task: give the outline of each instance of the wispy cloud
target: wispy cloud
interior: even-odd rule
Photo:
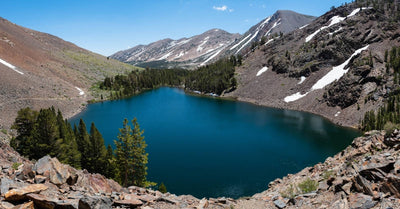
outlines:
[[[230,8],[229,8],[225,5],[221,6],[213,6],[213,9],[219,11],[224,11],[233,12],[234,10]]]

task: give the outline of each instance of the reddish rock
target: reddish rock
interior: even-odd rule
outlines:
[[[13,209],[35,209],[34,204],[33,202],[29,202],[27,203],[23,203],[25,204],[18,205],[12,208]]]
[[[377,202],[372,200],[374,199],[370,196],[359,193],[355,194],[350,194],[348,200],[349,198],[349,202],[350,208],[359,209],[367,209],[371,208],[375,206]]]
[[[5,200],[10,201],[18,201],[22,200],[27,199],[27,196],[25,195],[32,193],[38,193],[44,190],[48,189],[49,188],[45,185],[41,184],[34,184],[18,189],[13,189],[9,191],[5,194]]]
[[[137,199],[132,199],[130,200],[118,200],[114,201],[114,204],[112,205],[118,206],[122,206],[137,207],[143,205],[143,202]]]

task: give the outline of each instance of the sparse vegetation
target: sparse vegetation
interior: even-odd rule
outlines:
[[[294,184],[290,184],[282,193],[281,191],[281,195],[282,197],[291,199],[295,197],[298,194],[295,191],[295,187],[292,185]]]
[[[6,135],[8,134],[7,130],[5,129],[1,129],[1,132]]]
[[[303,193],[309,193],[317,190],[319,184],[318,183],[316,180],[313,180],[309,178],[307,178],[307,179],[300,183],[298,186],[302,192]]]
[[[297,196],[297,195],[309,193],[317,190],[319,185],[318,181],[308,178],[296,185],[292,184],[289,185],[284,191],[280,193],[282,197],[291,199]]]
[[[12,168],[15,170],[17,170],[20,165],[21,165],[23,164],[19,162],[15,162],[14,164],[13,162]]]
[[[322,176],[324,180],[326,180],[333,176],[334,176],[335,172],[332,170],[327,170],[323,172],[323,176]]]

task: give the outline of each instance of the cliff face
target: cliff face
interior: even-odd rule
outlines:
[[[117,183],[98,174],[91,174],[84,170],[78,170],[60,163],[57,159],[46,156],[34,163],[23,158],[17,153],[4,141],[0,142],[1,151],[0,156],[0,208],[7,208],[125,208],[240,208],[366,208],[400,208],[400,132],[396,131],[386,137],[384,132],[374,131],[356,139],[346,149],[334,156],[327,158],[325,162],[304,169],[296,174],[291,174],[281,179],[277,179],[269,184],[269,189],[253,196],[239,199],[223,198],[198,199],[189,195],[177,196],[169,193],[163,194],[157,191],[136,187],[123,188]]]

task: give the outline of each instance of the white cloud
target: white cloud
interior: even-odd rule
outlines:
[[[213,6],[213,9],[219,11],[227,11],[232,12],[235,10],[231,9],[227,9],[229,8],[225,5],[219,7],[217,6]]]

